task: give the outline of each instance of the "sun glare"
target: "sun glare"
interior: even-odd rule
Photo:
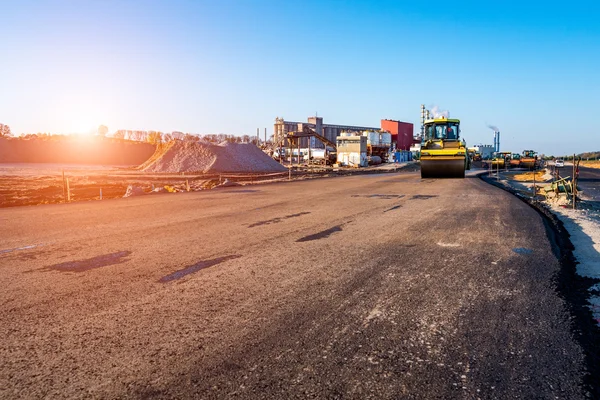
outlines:
[[[89,122],[91,120],[80,118],[82,119],[73,119],[71,123],[71,133],[81,135],[92,135],[97,133],[97,128],[98,126],[94,124]]]

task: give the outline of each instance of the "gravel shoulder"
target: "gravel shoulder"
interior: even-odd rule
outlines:
[[[598,376],[600,376],[600,261],[600,204],[595,198],[582,193],[582,200],[577,204],[577,208],[573,209],[571,204],[550,200],[533,202],[531,197],[533,182],[517,182],[501,176],[500,180],[482,175],[487,182],[504,188],[529,204],[547,218],[549,231],[557,245],[556,252],[563,266],[561,274],[557,278],[560,294],[569,301],[571,309],[577,320],[578,339],[585,350],[589,373],[586,379],[592,385],[596,397],[600,396],[600,388],[598,388]],[[547,175],[547,181],[551,180],[551,175]],[[593,188],[597,189],[597,184]]]

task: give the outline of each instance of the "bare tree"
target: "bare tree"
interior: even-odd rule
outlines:
[[[125,130],[117,130],[113,135],[114,138],[121,139],[125,139],[125,138],[127,131]]]
[[[103,137],[107,134],[109,130],[107,126],[103,125],[100,125],[98,128],[98,135]]]
[[[8,137],[12,136],[12,134],[9,126],[5,124],[1,124],[0,122],[0,137]]]
[[[156,145],[161,143],[163,139],[163,135],[161,132],[155,131],[150,131],[148,132],[147,141],[150,143]]]
[[[136,131],[129,131],[131,132],[130,137],[130,139],[136,141],[143,141],[147,135],[147,132],[139,130],[134,130]]]
[[[173,139],[182,140],[184,137],[185,136],[183,132],[177,131],[173,131],[171,134],[171,135]]]
[[[200,139],[200,137],[196,135],[188,133],[187,132],[184,136],[183,140],[185,141],[192,142],[198,142]]]

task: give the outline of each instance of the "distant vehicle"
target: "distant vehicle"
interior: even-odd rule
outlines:
[[[564,160],[560,159],[557,159],[554,164],[556,168],[559,168],[564,167]]]

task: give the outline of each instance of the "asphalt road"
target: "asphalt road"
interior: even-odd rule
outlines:
[[[421,180],[417,172],[315,180],[179,194],[166,194],[109,201],[0,209],[0,360],[0,398],[378,398],[583,398],[584,361],[581,349],[573,337],[566,305],[557,294],[552,278],[561,266],[552,253],[541,216],[516,198],[473,177],[461,180]]]
[[[588,199],[594,201],[600,201],[600,169],[580,166],[579,169],[578,186],[583,192],[583,196]],[[573,177],[573,167],[572,163],[568,163],[563,167],[558,168],[560,177]],[[555,168],[553,163],[549,163],[549,167]]]
[[[580,167],[580,170],[578,180],[578,186],[582,189],[585,196],[595,201],[600,201],[600,169],[588,168],[584,167]]]

